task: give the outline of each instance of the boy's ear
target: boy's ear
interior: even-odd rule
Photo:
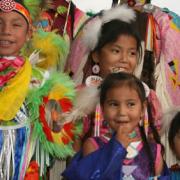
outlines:
[[[98,53],[95,51],[94,52],[93,51],[91,55],[92,57],[92,58],[95,63],[99,63]]]

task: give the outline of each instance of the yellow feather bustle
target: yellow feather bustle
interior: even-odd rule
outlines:
[[[32,52],[35,50],[39,50],[40,54],[39,52],[40,59],[36,66],[38,66],[44,69],[55,67],[58,65],[60,65],[61,69],[63,69],[68,50],[68,45],[64,39],[64,38],[54,32],[44,32],[43,30],[39,30],[35,33],[34,33],[33,37],[30,43],[31,43],[32,48]]]

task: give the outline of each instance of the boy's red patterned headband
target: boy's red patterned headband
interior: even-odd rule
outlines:
[[[0,3],[0,10],[4,12],[7,12],[16,11],[23,15],[25,19],[26,19],[28,23],[31,23],[32,22],[29,11],[23,6],[19,3],[18,3],[13,0],[1,0]]]

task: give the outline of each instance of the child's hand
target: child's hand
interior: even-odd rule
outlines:
[[[130,126],[129,126],[128,122],[126,126],[122,126],[120,125],[117,131],[116,138],[125,148],[132,142],[137,141],[137,137],[135,136],[136,137],[131,137],[130,134],[135,130],[134,127]]]

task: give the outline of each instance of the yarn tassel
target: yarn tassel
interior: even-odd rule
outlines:
[[[100,105],[99,103],[96,107],[95,116],[95,120],[94,135],[96,136],[100,136],[100,129],[102,121],[102,114]]]

